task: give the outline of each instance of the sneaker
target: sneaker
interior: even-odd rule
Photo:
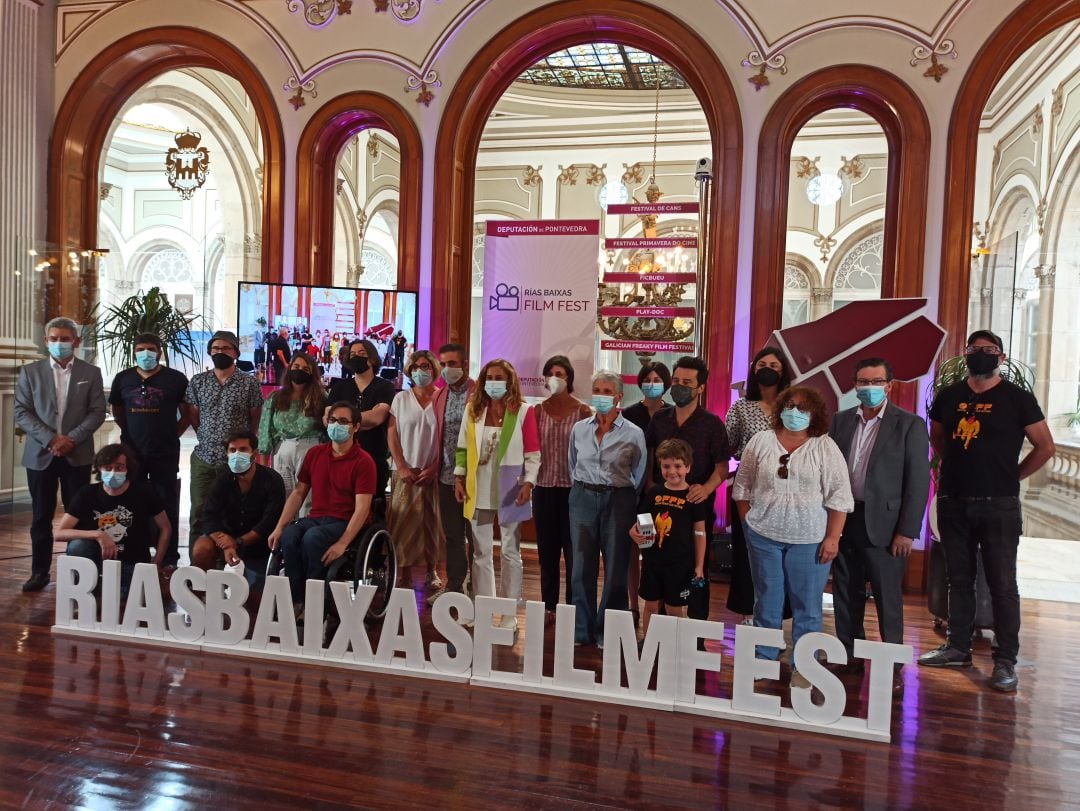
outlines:
[[[440,587],[429,595],[426,599],[426,601],[429,606],[434,605],[439,596],[446,592],[446,587]]]
[[[22,592],[37,592],[42,590],[47,586],[50,581],[50,575],[47,573],[36,573],[31,575],[23,584],[21,588]]]
[[[425,582],[425,587],[436,590],[440,590],[445,586],[437,571],[428,572]]]
[[[518,621],[516,615],[503,615],[500,620],[499,627],[512,629],[516,633],[518,629]]]
[[[790,687],[794,689],[812,689],[812,685],[804,675],[797,671],[792,671],[790,682]]]
[[[1014,665],[1009,662],[1001,660],[996,660],[994,666],[993,672],[988,685],[993,689],[1000,692],[1016,692],[1018,685],[1018,678],[1015,672]]]
[[[917,665],[931,667],[971,667],[972,659],[970,652],[966,653],[947,644],[920,656]]]

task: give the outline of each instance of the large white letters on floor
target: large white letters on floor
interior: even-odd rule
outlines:
[[[791,708],[784,708],[778,696],[755,692],[755,679],[777,680],[779,664],[756,658],[756,647],[782,644],[780,631],[736,625],[731,699],[698,693],[698,675],[722,670],[722,654],[697,648],[700,640],[723,641],[726,627],[720,623],[663,616],[653,617],[647,635],[639,647],[629,611],[608,611],[605,617],[605,644],[600,682],[593,671],[574,667],[574,606],[557,606],[552,675],[544,675],[544,611],[541,602],[529,602],[526,607],[521,672],[495,669],[496,647],[513,647],[515,632],[499,626],[494,617],[516,612],[515,600],[479,596],[474,603],[462,594],[444,593],[432,607],[433,626],[442,638],[424,646],[415,594],[406,588],[392,591],[377,648],[373,650],[363,621],[376,589],[333,582],[328,603],[322,581],[308,581],[305,593],[305,623],[298,628],[288,582],[285,577],[268,577],[256,618],[243,607],[250,591],[244,577],[230,572],[178,568],[170,583],[176,610],[166,617],[155,566],[137,564],[122,617],[120,613],[120,562],[104,561],[100,604],[97,596],[98,572],[91,560],[63,555],[59,558],[54,633],[179,647],[464,682],[489,687],[652,708],[886,742],[890,739],[893,666],[912,662],[912,648],[857,639],[853,653],[869,662],[870,682],[867,718],[844,716],[847,698],[843,684],[818,661],[819,653],[830,663],[846,663],[846,651],[836,638],[820,632],[804,635],[794,652],[794,663],[824,700],[815,703],[810,690],[792,689]],[[324,641],[324,606],[339,620],[328,640]],[[462,624],[474,620],[472,635]]]

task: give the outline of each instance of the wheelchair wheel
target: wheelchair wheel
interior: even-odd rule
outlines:
[[[363,550],[362,563],[358,571],[360,583],[375,586],[377,590],[368,612],[369,617],[380,619],[385,615],[391,592],[396,584],[398,572],[396,553],[390,534],[384,525],[375,525],[366,532],[361,545]]]
[[[268,558],[266,572],[266,577],[280,575],[284,573],[284,558],[280,546],[276,549],[272,550]]]

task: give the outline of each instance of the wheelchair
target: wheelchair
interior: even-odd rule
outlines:
[[[385,521],[385,505],[381,499],[373,504],[373,522],[367,526],[349,546],[344,554],[332,563],[328,569],[325,579],[326,584],[325,607],[328,622],[335,627],[339,620],[330,587],[332,582],[348,582],[354,590],[360,585],[376,586],[376,592],[367,612],[367,620],[381,620],[385,615],[391,592],[395,586],[398,574],[398,567],[396,551]],[[271,552],[267,566],[267,575],[283,575],[285,570],[281,546]]]

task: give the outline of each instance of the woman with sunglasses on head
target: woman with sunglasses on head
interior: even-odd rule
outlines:
[[[854,508],[846,459],[828,434],[829,417],[823,396],[811,387],[795,386],[782,393],[773,416],[772,430],[759,432],[746,445],[734,483],[733,495],[749,548],[756,596],[754,626],[781,629],[785,595],[789,598],[793,614],[792,653],[803,635],[822,630],[822,597],[847,514]],[[791,687],[808,689],[811,683],[792,668]],[[758,647],[764,658],[779,659],[779,647]]]
[[[780,350],[774,347],[765,347],[756,354],[751,363],[743,397],[733,403],[729,409],[725,422],[730,447],[734,458],[740,459],[751,438],[762,431],[771,431],[775,414],[777,398],[789,387],[791,380],[788,364]],[[744,624],[751,624],[755,599],[754,585],[745,535],[729,487],[729,504],[728,511],[732,535],[732,563],[731,580],[726,605],[729,611],[742,615]]]

